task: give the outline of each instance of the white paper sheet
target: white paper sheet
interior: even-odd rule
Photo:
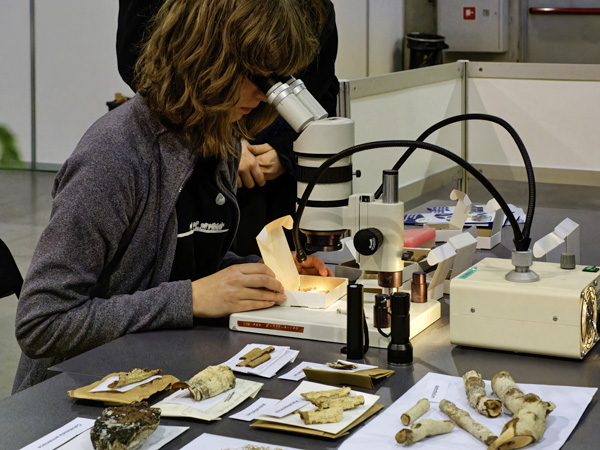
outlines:
[[[233,396],[235,391],[235,387],[222,393],[210,398],[198,401],[196,401],[187,389],[183,389],[176,392],[172,395],[168,397],[169,403],[176,403],[194,408],[200,411],[206,411],[223,401],[225,401]]]
[[[273,377],[279,370],[289,362],[293,362],[300,351],[290,349],[290,347],[282,346],[271,346],[275,348],[270,354],[271,358],[267,361],[254,368],[246,367],[238,367],[237,364],[241,361],[241,357],[254,348],[259,348],[263,349],[270,346],[267,344],[248,344],[239,352],[221,365],[229,366],[234,371],[269,378]]]
[[[362,450],[366,448],[376,448],[380,450],[396,450],[400,447],[395,440],[395,434],[404,427],[401,422],[401,415],[411,407],[420,399],[430,395],[427,389],[436,384],[449,383],[446,398],[470,413],[472,417],[498,435],[507,421],[511,419],[510,413],[504,412],[498,417],[493,419],[487,418],[477,412],[468,404],[462,378],[432,373],[428,373],[399,399],[350,437],[340,446],[340,450]],[[527,447],[548,450],[558,450],[565,442],[575,427],[597,390],[593,388],[524,384],[517,381],[517,385],[524,393],[534,393],[544,400],[553,402],[557,408],[546,418],[546,431],[542,439]],[[428,450],[463,450],[467,448],[478,448],[483,444],[458,426],[451,433],[427,438],[425,443]],[[430,409],[418,420],[427,418],[439,420],[448,420],[448,416],[441,412],[437,404],[432,404]],[[492,398],[490,382],[486,381],[486,392]]]
[[[193,406],[190,406],[189,401],[192,397],[189,391],[177,392],[154,405],[162,410],[162,415],[166,417],[188,417],[208,421],[219,420],[221,416],[229,411],[250,397],[254,397],[259,391],[263,385],[262,383],[237,378],[235,389],[228,391],[227,395],[218,402],[209,408],[203,411]]]
[[[224,449],[233,450],[244,450],[248,448],[248,446],[254,446],[263,450],[299,450],[295,448],[278,445],[271,445],[254,441],[245,440],[204,433],[194,440],[182,448],[182,450],[220,450]]]
[[[53,450],[60,447],[60,450],[94,450],[91,440],[89,431],[95,422],[95,419],[77,418],[64,426],[47,435],[22,449],[23,450],[32,450],[36,449]],[[140,449],[141,450],[158,450],[166,444],[185,431],[190,427],[163,426],[159,425]]]
[[[365,413],[371,408],[379,398],[379,396],[351,390],[350,396],[363,395],[365,399],[365,403],[352,409],[344,411],[341,421],[336,423],[306,425],[299,414],[293,414],[280,418],[263,415],[258,417],[258,419],[270,422],[281,423],[306,428],[318,430],[333,434],[337,434]],[[303,381],[289,396],[297,396],[303,393],[315,391],[335,389],[335,387],[323,384]],[[305,410],[317,409],[311,404],[300,409]]]

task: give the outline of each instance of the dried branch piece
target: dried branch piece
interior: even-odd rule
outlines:
[[[411,444],[422,440],[428,437],[448,433],[452,431],[454,427],[454,423],[450,420],[441,421],[429,419],[424,419],[411,425],[410,429],[406,428],[401,430],[396,434],[395,438],[398,443],[405,444]]]
[[[495,375],[492,380],[492,390],[500,399],[509,411],[513,413],[513,418],[504,426],[501,434],[497,440],[489,446],[488,450],[500,449],[504,450],[521,448],[531,443],[541,439],[545,431],[545,420],[548,414],[555,409],[555,405],[551,402],[542,401],[536,394],[524,394],[516,385],[515,381],[508,372],[503,371]]]
[[[332,362],[327,362],[326,365],[332,368],[340,370],[351,370],[356,368],[358,366],[355,364],[344,361],[337,361],[337,362],[330,363]]]
[[[349,397],[333,398],[321,397],[312,401],[313,404],[319,409],[326,409],[330,408],[341,407],[345,410],[352,409],[360,405],[363,405],[365,401],[363,395],[358,395]]]
[[[463,379],[465,386],[466,393],[469,404],[481,414],[487,417],[494,418],[500,415],[502,411],[502,405],[500,401],[491,399],[486,395],[485,388],[485,384],[480,374],[474,370],[470,370],[463,375]]]
[[[231,369],[226,366],[218,365],[220,366],[210,366],[197,374],[186,382],[178,382],[173,385],[173,389],[183,388],[187,388],[190,392],[196,401],[198,401],[213,397],[219,394],[235,387],[236,379]]]
[[[424,398],[418,401],[415,405],[403,414],[401,416],[401,420],[403,425],[407,426],[425,413],[430,407],[430,403],[428,399]]]
[[[347,397],[350,393],[351,390],[350,387],[342,387],[344,388],[331,389],[329,390],[313,391],[300,394],[306,399],[312,402],[315,400],[322,398],[340,398]]]
[[[303,411],[298,412],[306,425],[316,424],[333,423],[339,422],[341,419],[343,414],[343,410],[342,406],[332,407],[333,408],[315,410]]]
[[[269,360],[270,358],[270,354],[274,349],[274,347],[270,346],[263,349],[258,347],[253,349],[246,354],[241,357],[242,361],[235,365],[241,367],[249,367],[253,368]]]
[[[135,368],[130,372],[123,372],[119,373],[119,379],[111,383],[106,387],[113,388],[117,388],[121,387],[138,382],[142,381],[152,376],[157,375],[161,373],[161,369],[152,370]]]
[[[488,428],[472,419],[472,418],[468,412],[457,407],[453,402],[443,399],[439,405],[440,410],[447,414],[457,425],[469,433],[488,446],[498,438],[498,437],[491,432]]]

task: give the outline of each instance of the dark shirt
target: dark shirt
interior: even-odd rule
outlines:
[[[215,172],[218,161],[214,158],[200,160],[179,195],[176,205],[178,228],[176,251],[170,281],[187,280],[195,280],[212,274],[218,271],[224,256],[228,249],[225,243],[230,241],[226,238],[234,232],[234,228],[232,224],[234,206],[220,193],[215,180]],[[219,255],[211,259],[203,258],[198,255]]]

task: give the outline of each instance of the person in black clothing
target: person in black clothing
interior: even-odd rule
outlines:
[[[296,205],[296,183],[294,173],[295,168],[293,152],[293,144],[298,135],[282,118],[278,118],[251,142],[244,141],[238,176],[238,188],[237,197],[241,212],[240,225],[232,250],[242,256],[259,253],[255,238],[264,226],[276,218],[294,214]],[[334,67],[337,54],[338,40],[334,7],[330,0],[323,0],[324,22],[321,27],[319,53],[310,65],[295,74],[296,77],[302,79],[307,88],[331,116],[335,116],[339,86]],[[165,0],[119,0],[119,8],[117,38],[117,52],[118,68],[122,78],[133,90],[137,91],[133,77],[134,69],[149,21]],[[300,8],[305,7],[302,0],[297,0]]]

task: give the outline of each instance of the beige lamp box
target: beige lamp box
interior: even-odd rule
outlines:
[[[344,278],[303,275],[299,274],[282,227],[292,229],[293,219],[290,215],[277,219],[266,225],[256,238],[264,263],[275,273],[276,277],[283,285],[288,299],[281,306],[289,306],[315,308],[326,308],[345,295],[347,291],[348,279]]]
[[[486,258],[453,279],[450,285],[450,340],[453,344],[519,352],[582,359],[599,339],[597,324],[600,272],[590,272],[580,265],[571,270],[561,269],[558,263],[534,262],[530,268],[540,276],[539,282],[517,283],[505,280],[505,274],[514,269],[509,259]]]

